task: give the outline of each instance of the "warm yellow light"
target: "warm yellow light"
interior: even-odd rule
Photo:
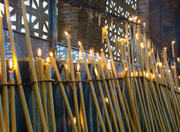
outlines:
[[[138,76],[138,72],[134,73],[137,75],[135,76]]]
[[[173,69],[175,69],[175,66],[173,65],[170,67]]]
[[[111,70],[111,65],[109,61],[108,64],[108,70]]]
[[[144,48],[145,47],[143,42],[142,44],[141,42],[141,48]]]
[[[104,28],[106,31],[108,29],[108,25],[107,24]]]
[[[103,52],[103,49],[101,49],[101,52]]]
[[[161,77],[160,73],[158,76],[161,78]]]
[[[172,41],[171,43],[173,46],[176,42],[177,41]]]
[[[135,21],[139,18],[137,16],[134,16],[134,21]]]
[[[67,70],[68,69],[68,65],[66,63],[64,66],[66,69]]]
[[[149,73],[145,73],[145,75],[148,79],[149,76]]]
[[[155,78],[155,74],[153,74],[151,75],[153,79]]]
[[[137,32],[135,36],[136,40],[139,40],[139,36]]]
[[[13,67],[13,62],[11,58],[9,61],[9,67],[12,71]]]
[[[80,68],[80,64],[78,62],[77,66],[77,70],[79,73]]]
[[[105,102],[108,103],[109,103],[109,99],[106,97],[105,98]]]
[[[66,36],[69,36],[68,32],[66,31],[64,32]]]
[[[180,79],[180,76],[178,76],[178,79]]]
[[[125,70],[125,72],[129,69],[126,67]]]
[[[133,76],[133,73],[131,71],[131,76]]]
[[[169,73],[172,71],[169,69],[168,72]]]
[[[0,16],[2,19],[3,16],[1,8],[0,11]]]
[[[92,54],[92,50],[91,48],[89,52],[90,54],[91,56]]]
[[[125,38],[121,38],[120,41],[120,42],[125,43],[126,41],[126,39]]]
[[[48,56],[46,59],[47,64],[48,63],[50,62],[50,58]]]
[[[180,90],[180,87],[177,88]]]
[[[180,62],[180,58],[178,56],[177,61]]]
[[[38,52],[38,57],[41,57],[42,53],[41,49],[39,47]]]
[[[138,21],[139,25],[141,22],[140,18]]]
[[[143,24],[144,28],[146,25],[146,23],[144,21]]]
[[[167,51],[167,47],[164,47],[163,50],[166,51]]]
[[[152,55],[151,54],[150,50],[148,53],[148,56]]]
[[[81,46],[83,44],[79,41],[78,40],[78,45]]]
[[[161,69],[162,65],[162,62],[158,62],[157,64]]]
[[[53,53],[51,52],[49,53],[50,57],[53,57]]]
[[[76,125],[76,117],[74,117],[73,120]]]

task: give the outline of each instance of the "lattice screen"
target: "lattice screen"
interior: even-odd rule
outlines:
[[[111,13],[115,15],[120,17],[124,17],[128,19],[130,17],[134,14],[137,8],[137,0],[107,0],[106,3],[106,12]],[[115,61],[116,60],[119,60],[119,54],[115,52],[115,45],[116,39],[119,39],[121,37],[125,37],[125,25],[122,23],[121,23],[107,19],[106,21],[105,19],[105,24],[109,25],[108,26],[109,36],[111,43],[111,48],[113,52]],[[108,57],[108,53],[107,44],[105,44],[105,47],[106,57]]]

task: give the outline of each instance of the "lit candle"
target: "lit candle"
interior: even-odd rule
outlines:
[[[84,119],[81,119],[81,121],[82,127],[84,132],[88,132],[88,128],[87,124],[86,113],[84,102],[83,89],[81,81],[80,69],[80,65],[78,62],[77,67],[77,72],[76,73],[77,81],[79,81],[79,88],[80,100],[80,104],[82,111],[82,118]]]
[[[15,93],[14,86],[10,86],[10,100],[11,104],[10,102],[11,108],[11,119],[12,125],[11,123],[12,127],[12,131],[15,132],[16,132],[16,116],[15,101]],[[9,83],[10,85],[14,85],[15,84],[14,75],[14,71],[13,62],[11,58],[9,61],[9,71],[8,69],[9,77]]]
[[[3,29],[3,24],[2,19],[3,17],[1,9],[0,10],[0,47],[1,63],[1,70],[2,76],[1,74],[2,78],[2,84],[7,84],[7,78],[6,67],[5,52],[4,42]],[[3,111],[4,123],[5,127],[5,131],[9,132],[9,108],[8,103],[9,105],[8,100],[8,90],[7,86],[3,86],[2,89],[2,97]]]
[[[52,131],[55,132],[56,132],[56,123],[55,119],[54,104],[53,97],[52,84],[53,83],[49,82],[48,81],[47,86],[49,96],[48,100],[49,99],[50,114],[52,125]],[[51,80],[51,66],[49,65],[50,61],[50,59],[48,56],[46,59],[46,63],[44,64],[45,66],[45,80],[47,80],[47,81]]]
[[[71,109],[69,103],[65,90],[63,83],[58,83],[59,86],[64,100],[67,111],[72,125],[73,130],[76,132],[77,132],[77,128],[73,120],[73,117]],[[53,56],[53,54],[54,53],[50,52],[50,56],[51,62],[53,66],[57,79],[57,81],[61,82],[62,80],[59,72],[58,69],[56,62]]]
[[[82,43],[79,41],[78,40],[79,47],[80,45],[79,52],[79,61],[83,60],[82,59],[82,49],[83,51],[82,47]]]
[[[68,59],[69,63],[69,67],[71,79],[73,82],[72,84],[73,96],[74,102],[75,112],[77,120],[77,127],[79,132],[81,131],[80,120],[78,105],[77,95],[76,86],[75,82],[74,81],[75,81],[74,70],[73,62],[71,52],[71,47],[70,36],[66,31],[65,33],[66,37],[68,46],[68,55],[69,61]]]
[[[6,13],[7,22],[9,34],[10,42],[12,50],[12,55],[14,66],[16,76],[17,80],[17,82],[18,84],[22,84],[22,82],[19,68],[18,64],[18,60],[17,59],[15,45],[13,36],[13,32],[12,31],[10,18],[9,5],[8,0],[4,0],[5,7]],[[24,92],[23,87],[22,85],[18,85],[19,92],[21,98],[23,110],[24,110],[24,113],[27,125],[28,131],[33,131],[30,117],[28,109],[26,100]]]
[[[174,48],[175,43],[177,42],[173,41],[171,42],[172,46],[172,53],[173,59],[175,57]]]
[[[24,23],[25,31],[27,46],[29,57],[29,64],[32,77],[32,81],[35,82],[33,86],[34,86],[35,96],[36,94],[37,103],[40,115],[40,116],[42,127],[44,131],[48,131],[47,124],[46,125],[45,115],[44,113],[41,99],[38,85],[37,80],[37,74],[36,74],[34,62],[33,57],[31,42],[29,31],[28,20],[27,22],[26,13],[26,8],[24,2],[24,0],[21,0],[21,5],[23,17]]]

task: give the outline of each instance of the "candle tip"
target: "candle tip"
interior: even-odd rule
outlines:
[[[53,53],[51,52],[49,53],[50,57],[53,57]]]
[[[48,56],[46,59],[47,64],[48,63],[50,62],[50,58]]]
[[[78,45],[81,46],[83,44],[79,41],[78,40]]]
[[[80,68],[80,64],[78,62],[77,66],[77,70],[79,73]]]
[[[13,67],[13,62],[11,58],[9,61],[9,67],[12,71]]]
[[[39,47],[38,52],[38,57],[41,57],[42,53],[41,49]]]
[[[176,42],[177,41],[172,41],[171,43],[173,46]]]

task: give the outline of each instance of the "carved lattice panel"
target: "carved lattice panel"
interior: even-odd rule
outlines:
[[[106,12],[110,13],[119,17],[122,17],[128,19],[134,14],[137,8],[137,0],[121,0],[123,1],[115,0],[107,0],[106,3]],[[125,30],[125,24],[121,22],[118,22],[108,19],[106,21],[105,19],[105,24],[108,25],[108,35],[111,43],[111,47],[114,57],[115,60],[119,60],[119,53],[120,52],[116,53],[115,48],[116,39],[120,39],[122,37],[126,37]],[[106,43],[105,46],[106,57],[108,57],[108,51]]]

